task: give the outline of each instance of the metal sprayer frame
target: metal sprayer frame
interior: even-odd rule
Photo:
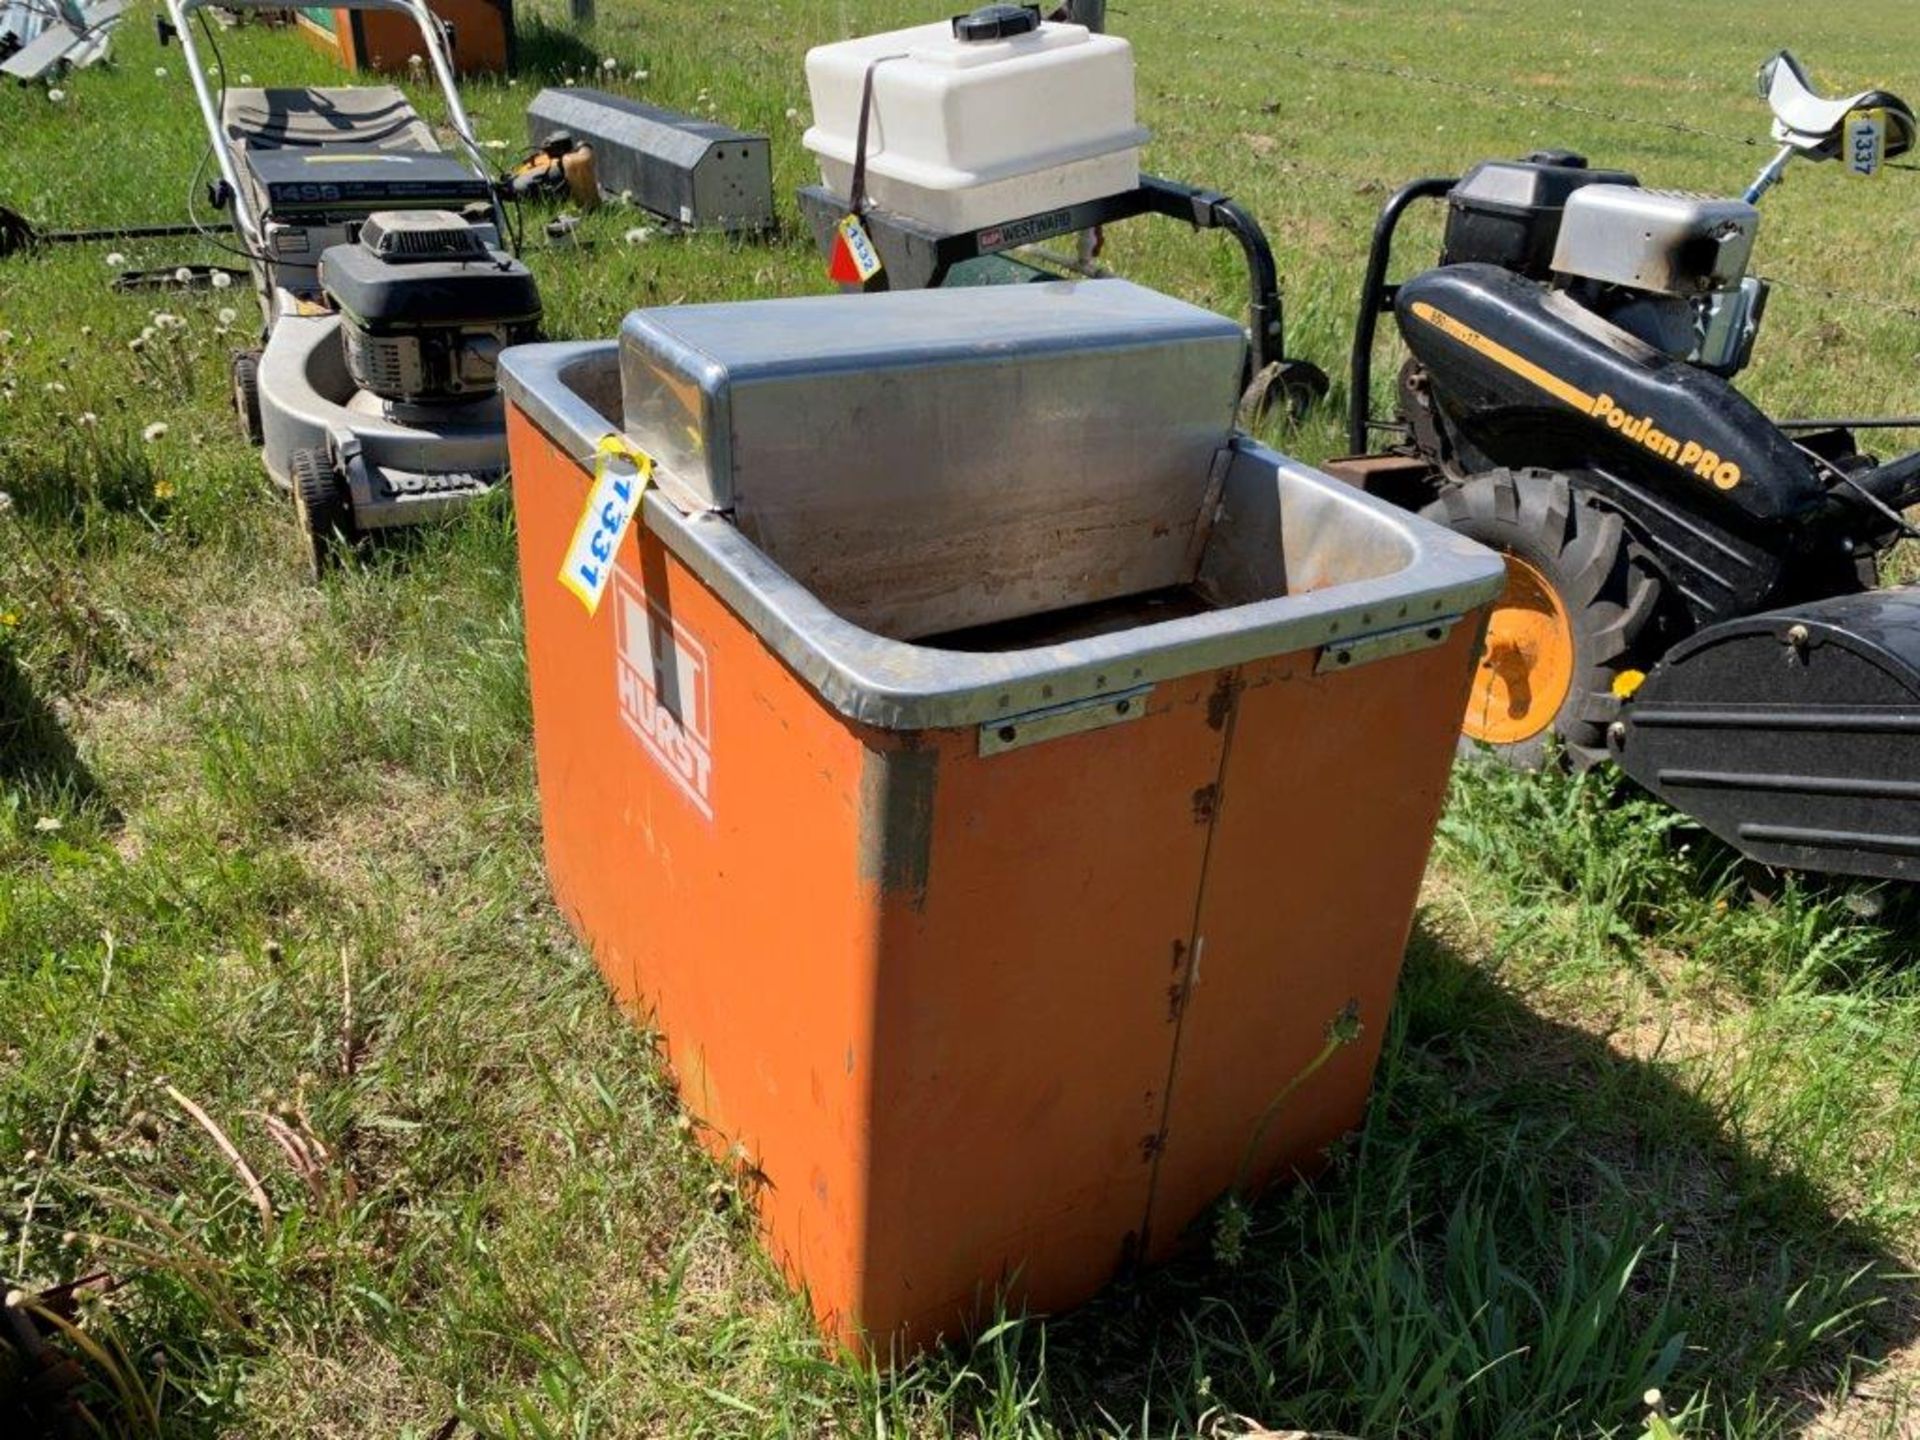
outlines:
[[[260,255],[264,241],[262,222],[236,168],[215,99],[188,22],[193,13],[216,5],[225,10],[286,10],[283,0],[164,0],[202,115],[212,152],[232,205],[236,226],[249,253]],[[412,18],[421,34],[425,52],[447,109],[448,120],[478,175],[492,183],[492,174],[482,155],[459,95],[441,25],[424,0],[347,0],[336,9],[398,12]],[[493,204],[496,227],[505,235],[505,220],[496,194]]]

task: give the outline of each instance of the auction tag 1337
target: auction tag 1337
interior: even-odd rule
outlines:
[[[1882,108],[1855,109],[1847,115],[1845,124],[1846,142],[1845,156],[1850,173],[1869,178],[1879,170],[1885,155],[1886,116]]]
[[[559,576],[560,583],[580,600],[591,616],[596,613],[608,583],[619,547],[641,504],[655,467],[652,458],[619,435],[607,435],[596,445],[594,484],[570,541]]]

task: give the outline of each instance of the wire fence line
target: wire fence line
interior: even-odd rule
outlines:
[[[1334,70],[1429,86],[1508,104],[1526,105],[1623,125],[1639,126],[1751,150],[1772,149],[1772,140],[1711,129],[1682,121],[1614,110],[1508,88],[1424,73],[1404,66],[1331,55],[1303,47],[1242,36],[1214,34],[1209,39]],[[1920,320],[1920,307],[1881,295],[1832,289],[1781,274],[1759,277],[1771,286],[1814,298]],[[1355,194],[1386,193],[1402,182],[1354,172],[1334,170],[1282,154],[1261,157],[1298,174],[1349,188]],[[1210,96],[1192,96],[1166,92],[1165,98],[1210,109],[1224,108],[1235,103]],[[1886,168],[1920,172],[1920,165],[1889,160]]]

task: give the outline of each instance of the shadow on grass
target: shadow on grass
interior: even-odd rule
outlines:
[[[537,15],[518,23],[514,62],[516,76],[547,82],[558,82],[571,75],[597,72],[600,56],[577,32],[554,25]]]
[[[104,795],[61,723],[12,654],[0,648],[0,789],[49,798],[63,797],[76,805],[104,806]]]
[[[1591,1033],[1538,1015],[1422,926],[1414,934],[1404,986],[1367,1123],[1317,1180],[1270,1194],[1256,1208],[1243,1259],[1229,1270],[1215,1262],[1202,1235],[1190,1255],[1045,1326],[1016,1326],[966,1361],[987,1390],[1005,1396],[1009,1369],[1038,1384],[1037,1407],[1068,1434],[1108,1423],[1142,1433],[1186,1432],[1208,1412],[1248,1415],[1273,1428],[1331,1429],[1364,1436],[1517,1437],[1638,1427],[1644,1390],[1657,1385],[1695,1427],[1745,1435],[1796,1432],[1808,1424],[1807,1405],[1889,1348],[1920,1336],[1920,1288],[1870,1233],[1833,1217],[1812,1185],[1725,1137],[1715,1112],[1657,1064],[1628,1057]]]

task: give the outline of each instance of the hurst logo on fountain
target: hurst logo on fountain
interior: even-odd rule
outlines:
[[[711,788],[712,775],[710,681],[705,647],[682,624],[650,601],[641,585],[621,567],[613,570],[616,605],[616,680],[620,716],[647,752],[705,818],[712,819]]]

